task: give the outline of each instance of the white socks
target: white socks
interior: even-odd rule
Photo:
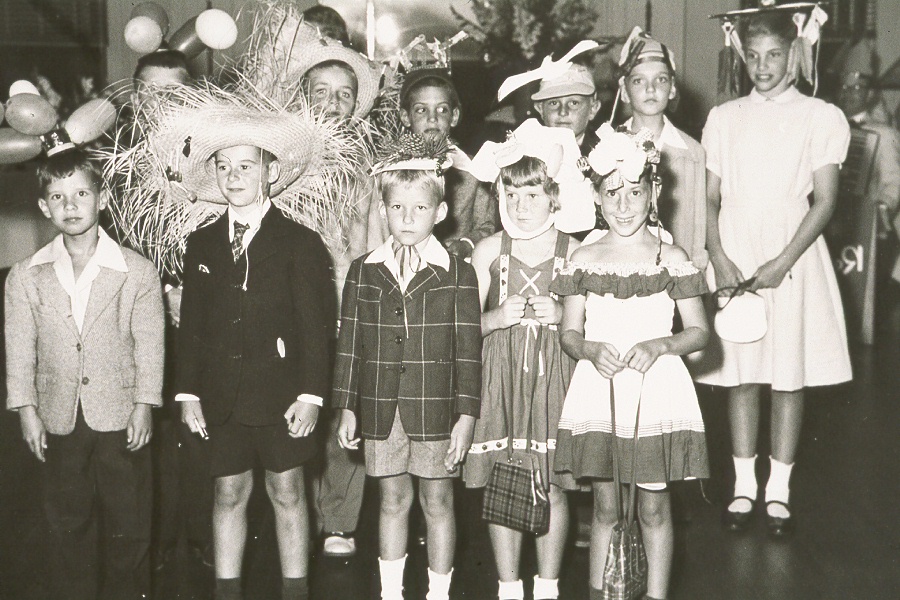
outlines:
[[[535,576],[534,581],[533,596],[535,600],[556,600],[559,598],[558,583],[558,579],[543,579],[538,576]]]
[[[379,566],[382,590],[381,595],[381,600],[403,600],[403,575],[406,559],[406,555],[400,559],[389,561],[379,559]]]
[[[774,501],[781,502],[787,504],[789,500],[789,481],[793,464],[786,464],[770,457],[771,471],[769,479],[766,487],[765,498],[767,503]],[[779,504],[767,505],[767,513],[773,517],[788,518],[790,514],[786,507]]]
[[[499,591],[498,596],[500,600],[524,600],[524,592],[522,579],[511,582],[499,582]]]
[[[429,590],[426,596],[426,600],[449,600],[449,590],[451,582],[453,569],[448,574],[440,574],[428,569],[429,585]]]
[[[747,458],[733,457],[736,478],[734,496],[736,498],[742,496],[753,499],[757,499],[758,487],[755,471],[755,464],[757,456]],[[743,498],[732,501],[728,508],[729,512],[743,513],[750,512],[752,508],[751,502]]]

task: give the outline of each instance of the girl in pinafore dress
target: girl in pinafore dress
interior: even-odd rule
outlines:
[[[486,145],[473,160],[476,171],[481,163],[495,164],[502,230],[478,243],[471,259],[477,275],[484,312],[482,316],[483,352],[482,409],[464,469],[464,479],[468,487],[484,487],[488,482],[494,463],[508,458],[509,420],[511,413],[513,448],[523,450],[528,444],[539,459],[544,484],[549,482],[550,530],[536,539],[538,572],[534,579],[534,599],[558,599],[558,580],[568,528],[568,510],[565,490],[577,488],[572,474],[558,474],[552,471],[558,422],[574,363],[561,349],[557,327],[562,317],[562,305],[549,290],[552,280],[579,243],[555,227],[560,209],[560,172],[584,179],[577,168],[578,148],[572,131],[542,127],[533,121],[518,129],[504,145]],[[525,596],[519,572],[523,533],[495,524],[488,525],[499,577],[499,599],[521,600]],[[561,146],[552,142],[558,137],[568,137],[568,169],[558,169]],[[591,215],[591,200],[583,185],[581,201]]]
[[[659,191],[654,167],[660,158],[648,129],[635,134],[605,125],[597,132],[601,140],[587,159],[597,177],[595,189],[602,214],[611,228],[595,242],[580,247],[550,287],[565,298],[561,340],[564,350],[578,361],[560,417],[555,470],[592,480],[594,503],[590,558],[591,599],[598,598],[610,535],[617,518],[611,443],[617,443],[622,458],[622,482],[638,484],[638,512],[648,559],[648,598],[667,597],[673,549],[673,530],[668,481],[709,477],[704,427],[693,383],[681,356],[704,348],[709,334],[701,297],[707,289],[702,273],[692,265],[683,249],[663,242],[647,227]],[[640,413],[635,474],[631,473],[634,427],[639,403]],[[676,305],[684,327],[680,334],[671,333]],[[616,431],[611,428],[610,389],[615,391]]]
[[[846,157],[850,134],[846,119],[837,107],[800,93],[792,84],[798,74],[790,72],[790,58],[797,50],[797,30],[791,12],[773,11],[741,19],[739,29],[746,59],[747,70],[755,88],[748,95],[712,109],[701,139],[707,155],[708,183],[708,250],[717,288],[729,288],[744,282],[765,300],[768,328],[763,338],[753,343],[734,343],[714,338],[695,374],[697,382],[728,387],[731,432],[736,479],[733,499],[725,512],[725,527],[741,531],[750,521],[757,498],[756,462],[761,386],[771,386],[771,468],[765,496],[768,530],[774,535],[783,535],[792,527],[788,485],[801,430],[805,387],[837,384],[851,379],[844,315],[832,263],[822,233],[833,212],[836,201],[839,167]],[[814,9],[810,22],[815,26],[817,14]]]

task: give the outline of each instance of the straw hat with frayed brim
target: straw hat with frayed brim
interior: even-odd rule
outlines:
[[[354,116],[363,118],[371,111],[378,95],[380,76],[378,69],[363,55],[333,39],[321,36],[316,28],[306,23],[300,23],[297,28],[287,70],[298,78],[304,77],[309,70],[322,63],[330,61],[337,61],[345,63],[353,70],[357,80],[357,96]]]
[[[226,148],[245,145],[258,147],[272,154],[280,164],[279,177],[270,185],[269,196],[273,198],[285,191],[305,173],[315,172],[318,167],[321,145],[312,121],[290,112],[261,112],[255,108],[223,103],[212,103],[207,105],[174,112],[162,122],[150,139],[159,155],[168,157],[169,177],[179,183],[192,198],[221,205],[226,202],[215,180],[213,157],[216,152]]]

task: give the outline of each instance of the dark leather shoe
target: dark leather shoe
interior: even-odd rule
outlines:
[[[771,515],[767,513],[766,520],[769,533],[775,537],[784,537],[788,535],[793,531],[794,525],[793,517],[790,513],[791,510],[788,504],[778,501],[771,501],[766,503],[767,509],[769,505],[776,504],[783,506],[788,510],[789,516],[785,518],[777,517]]]
[[[744,496],[736,496],[731,500],[745,499],[751,503],[751,509],[747,512],[735,512],[731,511],[726,508],[723,518],[723,524],[727,530],[735,532],[743,531],[753,518],[756,502],[754,499]]]

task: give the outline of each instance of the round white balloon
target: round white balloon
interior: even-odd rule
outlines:
[[[196,31],[202,42],[211,49],[222,50],[229,48],[236,42],[238,31],[234,19],[226,12],[219,9],[208,9],[199,14],[196,21]]]
[[[29,80],[18,80],[12,84],[9,90],[9,97],[19,94],[27,94],[40,95],[39,91]]]

